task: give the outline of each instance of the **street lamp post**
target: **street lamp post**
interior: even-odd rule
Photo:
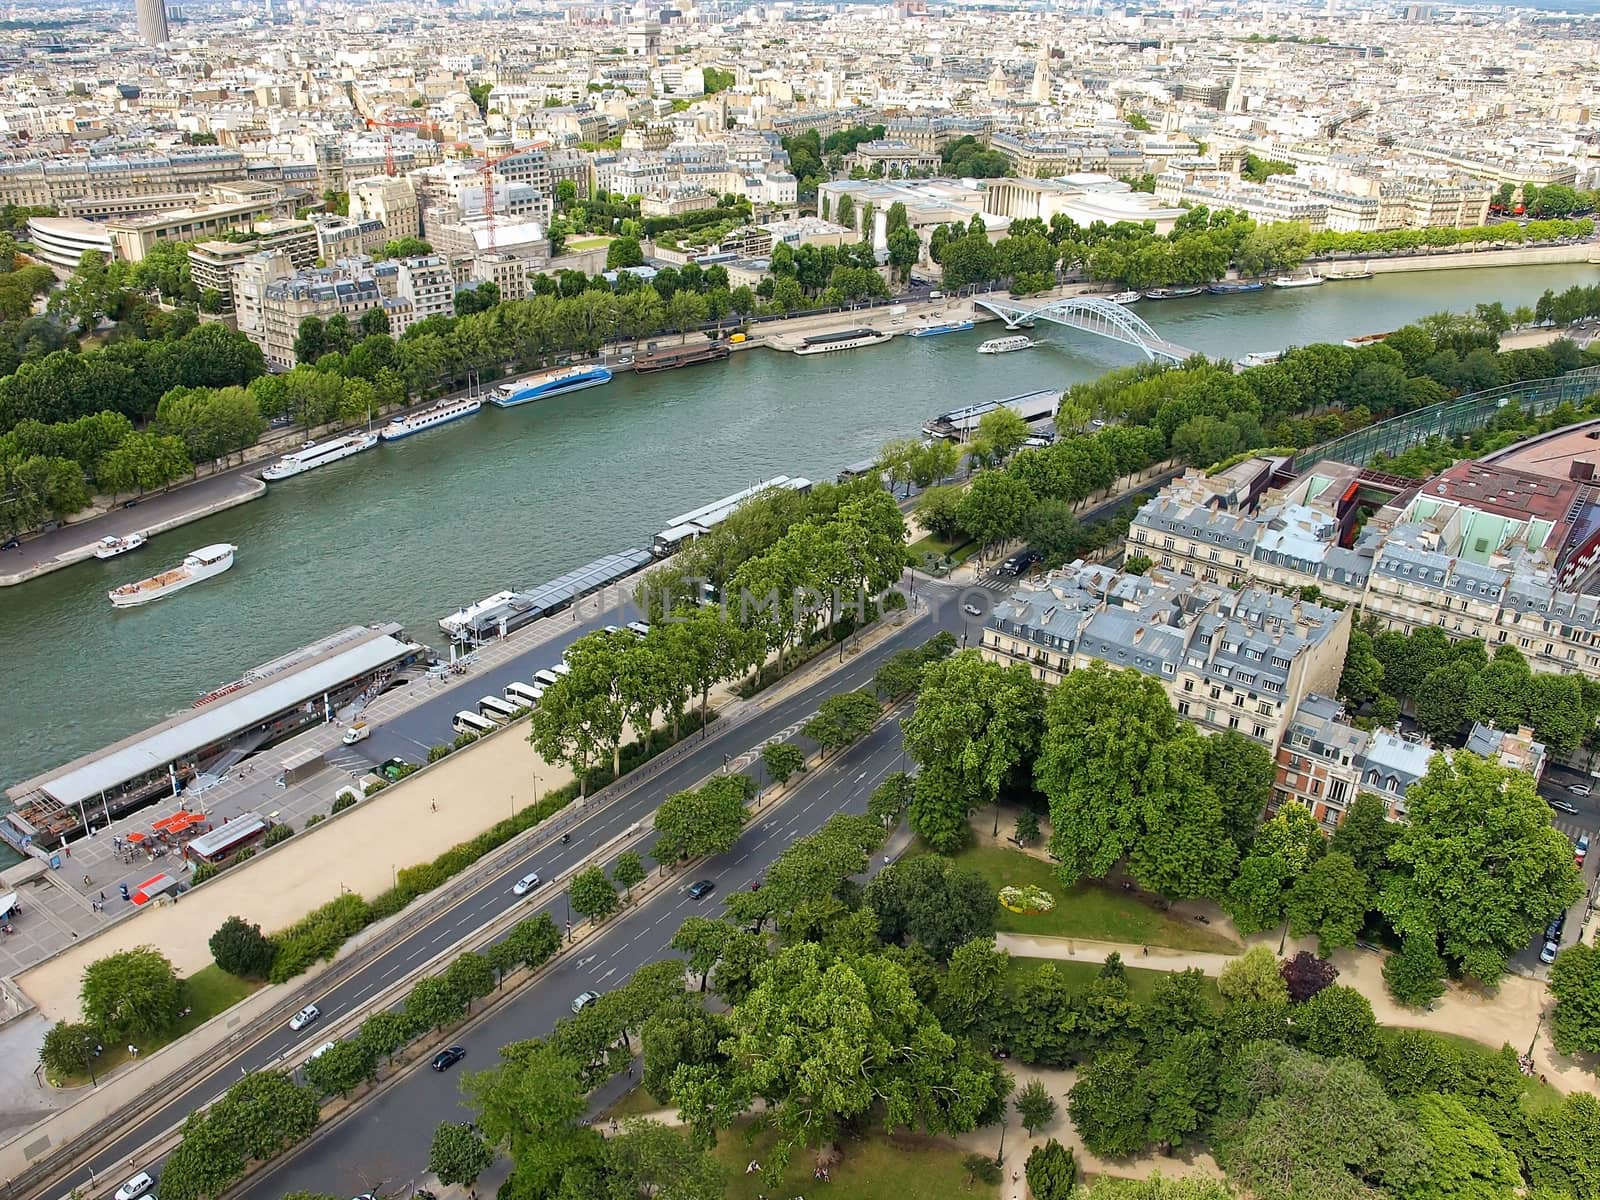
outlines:
[[[92,1039],[85,1035],[83,1042],[86,1053],[86,1057],[91,1075],[91,1080],[92,1086],[97,1087],[97,1077],[93,1063],[95,1055],[93,1050],[90,1048]]]

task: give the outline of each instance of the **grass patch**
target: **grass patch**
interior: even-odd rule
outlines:
[[[212,964],[182,980],[182,1003],[191,1010],[168,1034],[134,1042],[142,1055],[149,1054],[186,1035],[263,986],[261,981],[247,980],[231,975]],[[107,1046],[95,1063],[95,1076],[101,1079],[130,1059],[126,1044]],[[75,1087],[90,1084],[91,1075],[70,1076],[54,1081],[59,1087]]]
[[[916,567],[934,574],[941,574],[964,562],[979,550],[978,544],[971,539],[951,541],[930,534],[912,543],[908,548],[909,562]]]
[[[587,236],[576,238],[568,238],[564,243],[565,249],[578,251],[596,249],[608,246],[615,238],[607,236]]]
[[[840,1142],[841,1161],[830,1169],[830,1182],[823,1184],[813,1178],[814,1158],[808,1151],[796,1151],[781,1181],[773,1186],[761,1173],[745,1175],[745,1166],[752,1160],[766,1164],[777,1135],[769,1130],[759,1130],[751,1140],[737,1131],[722,1134],[713,1153],[728,1168],[727,1200],[755,1200],[761,1196],[784,1198],[825,1193],[829,1200],[875,1200],[895,1196],[925,1200],[965,1200],[995,1193],[987,1187],[968,1188],[962,1150],[946,1140],[913,1135],[883,1136],[880,1132]]]
[[[1195,922],[1161,912],[1139,896],[1084,880],[1069,889],[1062,887],[1052,862],[1002,846],[973,846],[956,853],[955,861],[979,870],[997,892],[1006,885],[1042,887],[1056,898],[1056,908],[1044,914],[1019,915],[997,905],[997,929],[1002,932],[1057,937],[1074,937],[1136,945],[1159,946],[1178,950],[1238,954],[1242,948],[1234,941]]]
[[[1026,957],[1013,957],[1008,964],[1008,980],[1013,983],[1021,982],[1047,964],[1053,965],[1073,993],[1086,989],[1100,972],[1104,961],[1091,958],[1061,960]],[[1141,1004],[1148,1003],[1158,982],[1173,972],[1128,966],[1125,959],[1126,975],[1130,993],[1134,1001]],[[1206,977],[1202,983],[1202,993],[1212,1005],[1220,1010],[1222,1002],[1214,977]]]
[[[604,1120],[614,1119],[621,1121],[659,1111],[672,1105],[663,1105],[656,1101],[643,1086],[639,1085],[624,1094],[608,1109],[601,1115]]]

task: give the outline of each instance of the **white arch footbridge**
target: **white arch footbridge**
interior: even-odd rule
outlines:
[[[1110,339],[1140,349],[1150,361],[1163,360],[1182,363],[1197,352],[1163,339],[1150,325],[1123,305],[1099,297],[1077,296],[1041,302],[1021,302],[999,298],[974,297],[974,304],[996,315],[1011,329],[1029,320],[1041,320]]]

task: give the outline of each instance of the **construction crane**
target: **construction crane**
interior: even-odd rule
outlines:
[[[497,156],[485,156],[481,163],[480,169],[484,194],[484,213],[488,238],[488,252],[493,253],[496,247],[495,238],[495,212],[494,203],[493,168],[500,163],[528,152],[531,147],[525,146]]]
[[[418,118],[395,121],[378,120],[370,117],[365,119],[367,128],[377,128],[382,130],[385,153],[385,175],[392,178],[397,174],[394,158],[392,131],[397,128],[417,132],[423,129],[434,127],[432,123]]]

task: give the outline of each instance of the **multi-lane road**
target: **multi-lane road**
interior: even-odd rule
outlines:
[[[688,787],[769,738],[791,737],[827,696],[867,685],[888,655],[925,641],[940,628],[960,628],[961,613],[950,588],[921,592],[932,605],[932,620],[917,620],[813,683],[728,729],[713,723],[707,740],[652,777],[624,789],[618,798],[559,827],[572,837],[563,845],[554,832],[511,865],[483,881],[454,906],[423,925],[339,986],[315,998],[326,1026],[332,1019],[370,1003],[373,996],[422,962],[450,948],[518,903],[531,912],[552,911],[559,925],[565,925],[564,892],[535,893],[536,904],[514,900],[510,885],[532,869],[550,880],[638,822],[645,821],[665,796]],[[96,1175],[123,1170],[138,1150],[183,1120],[189,1112],[221,1093],[243,1072],[274,1064],[293,1064],[325,1039],[318,1025],[299,1034],[278,1029],[238,1055],[222,1061],[165,1101],[154,1105],[89,1163]],[[807,799],[797,796],[780,810],[786,822],[794,812],[811,813],[819,824],[829,813],[807,809]],[[752,834],[781,837],[783,846],[796,834],[762,831],[763,820]],[[519,1001],[511,1007],[518,1010],[528,1003],[542,1013],[544,1001]],[[774,840],[769,859],[783,847]],[[881,750],[880,734],[869,744]],[[562,987],[577,977],[566,976]],[[560,655],[547,647],[541,652]]]
[[[571,1015],[571,1002],[582,990],[607,991],[625,982],[638,967],[675,955],[668,943],[688,915],[720,916],[725,896],[758,880],[776,857],[794,841],[815,831],[834,813],[864,811],[867,795],[885,775],[902,767],[903,755],[898,720],[890,720],[802,781],[785,800],[768,812],[759,809],[737,845],[637,904],[501,1008],[455,1040],[467,1050],[467,1060],[446,1074],[435,1073],[424,1063],[297,1154],[255,1180],[241,1193],[252,1200],[272,1200],[297,1190],[350,1194],[401,1194],[427,1171],[427,1152],[435,1128],[442,1121],[472,1119],[460,1100],[458,1072],[495,1065],[499,1048],[511,1042],[547,1035],[558,1020]],[[697,902],[683,888],[699,877],[714,879],[718,890]],[[542,906],[562,922],[562,900],[554,896]]]

